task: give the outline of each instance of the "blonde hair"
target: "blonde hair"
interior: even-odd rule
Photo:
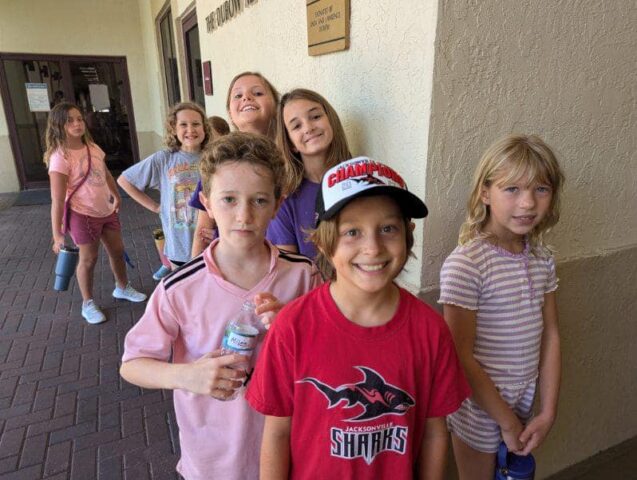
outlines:
[[[318,253],[315,262],[324,279],[336,280],[336,272],[331,262],[333,256],[336,249],[339,236],[338,232],[340,213],[333,218],[326,220],[322,220],[315,229],[308,231],[308,239],[316,245]],[[414,235],[411,226],[411,219],[407,217],[403,217],[406,241],[406,251],[405,264],[408,257],[413,255],[412,249],[414,244]]]
[[[232,132],[213,141],[203,153],[200,160],[199,167],[204,195],[209,196],[213,176],[219,167],[226,163],[234,162],[245,163],[255,166],[261,166],[271,173],[275,197],[277,200],[281,197],[283,172],[283,160],[279,151],[273,141],[262,135],[240,132]]]
[[[477,238],[486,238],[490,235],[483,230],[490,217],[489,207],[483,203],[481,196],[483,188],[488,188],[495,183],[504,184],[526,178],[530,184],[537,181],[550,185],[552,189],[552,197],[548,212],[541,222],[528,234],[528,240],[531,247],[543,247],[543,236],[558,222],[560,214],[560,196],[565,179],[554,153],[548,145],[536,135],[510,134],[493,143],[484,153],[475,171],[467,207],[468,211],[466,219],[460,229],[459,244],[464,245]]]
[[[61,102],[54,106],[49,113],[45,135],[46,150],[43,159],[44,163],[48,166],[51,155],[60,148],[66,157],[66,135],[65,126],[68,120],[69,112],[74,109],[81,113],[83,121],[84,119],[84,114],[80,107],[74,104],[67,102]],[[85,145],[89,145],[93,143],[92,138],[88,129],[85,124],[85,131],[81,139]]]
[[[182,102],[174,105],[168,112],[165,124],[165,133],[164,142],[166,146],[170,151],[175,152],[181,149],[181,143],[178,139],[176,133],[177,114],[181,111],[188,110],[194,111],[200,115],[205,135],[200,147],[202,151],[212,138],[212,132],[204,111],[198,104],[191,102]]]
[[[294,146],[289,136],[283,117],[283,112],[286,105],[295,100],[306,100],[319,104],[324,110],[333,132],[333,138],[327,153],[324,167],[324,171],[345,160],[352,158],[345,133],[337,113],[327,100],[319,94],[311,90],[298,88],[284,94],[277,109],[277,133],[276,137],[277,145],[282,152],[285,161],[286,179],[284,190],[287,196],[297,190],[300,186],[304,177],[304,164],[299,154],[294,151]]]
[[[228,88],[226,100],[226,109],[229,115],[230,120],[233,127],[238,130],[230,114],[230,109],[231,93],[235,83],[238,79],[247,76],[254,76],[259,78],[271,95],[274,103],[274,110],[276,113],[276,108],[279,102],[280,97],[279,93],[276,89],[263,75],[258,72],[246,71],[238,74],[232,79]],[[273,116],[270,120],[266,134],[270,139],[274,140],[276,131],[276,115]]]

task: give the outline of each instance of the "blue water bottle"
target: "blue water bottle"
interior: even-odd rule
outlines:
[[[495,475],[494,480],[533,480],[535,472],[535,459],[531,454],[524,456],[517,455],[508,451],[505,443],[501,441],[497,454]]]
[[[57,258],[55,269],[55,275],[54,290],[59,291],[66,291],[77,266],[79,254],[79,249],[74,247],[64,246],[60,248]]]

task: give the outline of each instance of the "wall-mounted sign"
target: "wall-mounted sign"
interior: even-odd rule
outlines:
[[[25,84],[29,108],[30,112],[46,112],[50,111],[50,103],[47,85],[46,83],[27,83]]]
[[[249,7],[257,3],[259,0],[226,0],[222,3],[206,17],[206,24],[207,32],[211,33],[243,12],[244,7]]]
[[[309,55],[318,55],[349,49],[349,32],[350,0],[306,0],[308,39],[308,51]]]

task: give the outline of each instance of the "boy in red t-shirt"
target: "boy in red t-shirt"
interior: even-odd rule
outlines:
[[[408,191],[404,181],[393,169],[362,156],[340,164],[327,171],[323,178],[317,201],[318,227],[310,234],[319,251],[318,261],[332,281],[285,306],[269,334],[253,375],[246,397],[251,406],[266,416],[261,455],[261,478],[267,480],[289,478],[370,478],[442,478],[448,442],[444,417],[457,409],[470,392],[455,352],[451,336],[441,315],[393,282],[403,268],[413,245],[413,218],[423,218],[428,214],[424,203]]]

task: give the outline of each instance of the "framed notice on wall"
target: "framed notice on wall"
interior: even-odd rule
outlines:
[[[349,49],[350,0],[306,0],[308,39],[308,54],[313,56]]]

